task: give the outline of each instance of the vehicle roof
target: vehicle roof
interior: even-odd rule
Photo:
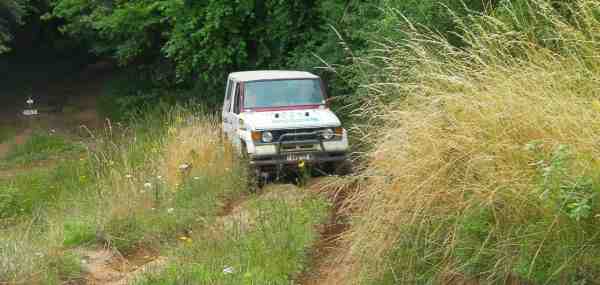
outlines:
[[[319,77],[311,73],[302,71],[273,70],[261,70],[257,71],[251,71],[235,72],[230,74],[229,77],[237,81],[247,82],[248,81],[270,80],[293,79],[318,79]]]

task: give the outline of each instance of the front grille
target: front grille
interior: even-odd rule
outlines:
[[[314,132],[317,132],[323,129],[319,128],[310,128],[306,129],[283,130],[270,131],[273,135],[273,142],[279,142],[281,137],[285,134],[292,134],[309,133],[313,133],[311,134],[291,136],[287,136],[282,139],[281,142],[299,141],[310,140],[315,140],[319,139],[320,135]]]

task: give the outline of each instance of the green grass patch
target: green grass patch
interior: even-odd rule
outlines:
[[[55,204],[64,195],[72,195],[83,190],[94,182],[87,161],[65,161],[52,168],[44,168],[34,169],[20,174],[8,180],[0,180],[0,219],[9,219],[21,216],[30,216],[35,210],[44,209]]]
[[[5,160],[5,164],[28,164],[37,161],[46,160],[59,155],[71,152],[81,152],[84,148],[80,145],[76,144],[61,136],[57,135],[52,135],[39,132],[35,132],[24,144],[16,145],[8,154]]]
[[[307,196],[297,201],[288,201],[278,198],[265,199],[255,198],[250,202],[248,208],[254,218],[250,222],[241,220],[225,224],[224,232],[217,236],[209,231],[204,231],[191,237],[191,242],[186,241],[177,253],[177,260],[161,273],[148,276],[138,284],[283,284],[290,284],[296,276],[304,270],[307,263],[308,249],[318,237],[316,226],[324,221],[330,205],[321,197]]]
[[[11,139],[16,135],[16,129],[8,126],[0,126],[0,143],[4,143],[9,141]]]
[[[64,238],[63,241],[63,245],[67,247],[73,247],[94,242],[96,239],[97,230],[93,221],[90,221],[78,216],[73,217],[75,218],[68,219],[64,222],[63,231]]]

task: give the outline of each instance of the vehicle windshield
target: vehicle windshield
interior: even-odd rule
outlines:
[[[292,80],[276,80],[249,82],[245,83],[244,103],[244,107],[249,109],[256,108],[281,107],[307,105],[314,105],[325,104],[324,100],[320,80],[316,79],[294,79]]]

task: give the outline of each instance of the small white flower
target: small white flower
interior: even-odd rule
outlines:
[[[34,100],[30,98],[28,99],[27,99],[26,103],[30,105],[34,103]]]
[[[132,178],[132,175],[128,174],[124,176],[127,178]]]
[[[151,208],[152,211],[156,210],[156,208],[152,207],[154,208]]]
[[[148,182],[146,182],[145,184],[144,182],[144,187],[147,188],[151,188],[152,186],[152,184]]]
[[[201,177],[196,177],[198,176],[192,178],[195,180],[199,180],[200,178]]]
[[[230,266],[226,266],[223,270],[223,273],[227,274],[231,274],[234,273],[234,268]]]
[[[51,134],[52,133],[56,133],[56,130],[54,129],[50,129]]]
[[[162,180],[162,176],[158,175],[156,178],[160,180],[161,178]]]
[[[168,210],[167,208],[167,213],[172,213],[174,210],[174,208],[169,208]]]

